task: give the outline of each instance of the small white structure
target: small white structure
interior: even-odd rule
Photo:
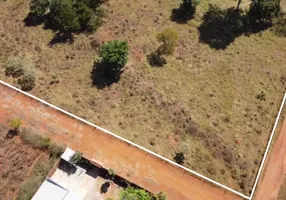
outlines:
[[[61,159],[62,159],[70,163],[70,159],[72,158],[75,153],[76,152],[71,149],[67,147],[64,153],[62,154]]]

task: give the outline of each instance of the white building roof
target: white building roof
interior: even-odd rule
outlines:
[[[80,200],[78,196],[74,193],[72,192],[70,192],[56,183],[49,179],[46,179],[33,197],[32,200]]]
[[[69,162],[71,158],[75,153],[76,152],[71,149],[67,147],[65,151],[62,155],[61,158],[66,161]]]
[[[52,181],[48,179],[46,179],[42,184],[41,186],[33,197],[32,200],[64,200],[66,195],[68,194],[68,191],[65,189],[56,184]]]

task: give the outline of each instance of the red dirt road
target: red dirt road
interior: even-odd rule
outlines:
[[[162,191],[166,193],[169,200],[233,200],[240,199],[239,197],[202,181],[182,170],[165,162],[160,159],[124,142],[119,140],[88,125],[83,123],[39,102],[9,88],[0,84],[0,123],[6,123],[13,118],[18,117],[22,119],[24,127],[30,128],[43,134],[46,134],[54,140],[64,143],[74,149],[82,152],[87,157],[102,164],[106,169],[111,168],[115,170],[118,175],[154,193]]]
[[[266,166],[264,174],[262,181],[258,186],[255,197],[255,200],[276,200],[279,192],[280,187],[283,182],[286,172],[286,119],[285,119],[281,130],[277,140],[272,151]]]

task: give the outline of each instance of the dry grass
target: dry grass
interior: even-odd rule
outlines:
[[[22,140],[17,136],[13,138],[6,138],[6,135],[9,129],[6,126],[0,125],[0,183],[1,181],[0,190],[0,200],[7,200],[16,199],[17,195],[25,182],[33,177],[34,177],[34,168],[40,163],[49,163],[49,154],[35,148],[22,142]],[[38,180],[37,186],[42,183]],[[32,189],[36,192],[37,187]],[[29,197],[25,199],[30,199]]]
[[[178,8],[179,0],[156,1],[152,0],[141,1],[135,0],[111,0],[105,5],[107,12],[106,23],[93,35],[77,35],[73,44],[59,44],[51,47],[47,45],[54,35],[50,30],[43,30],[41,26],[35,27],[25,27],[23,20],[28,12],[28,0],[11,0],[0,3],[0,65],[12,56],[22,57],[32,62],[37,76],[36,85],[32,93],[56,105],[114,132],[171,159],[179,151],[185,152],[186,166],[233,188],[248,194],[254,180],[274,119],[281,96],[285,87],[281,80],[286,74],[285,62],[286,39],[276,36],[269,30],[248,36],[239,36],[226,50],[214,50],[206,44],[200,43],[197,28],[210,2],[225,8],[235,6],[235,1],[208,0],[199,4],[197,18],[186,24],[177,24],[169,19],[173,8]],[[119,82],[108,88],[100,90],[93,86],[90,78],[93,61],[97,58],[96,44],[113,39],[127,40],[130,46],[130,59]],[[179,45],[174,56],[167,57],[168,63],[164,68],[151,68],[146,61],[146,55],[157,48],[156,35],[168,26],[176,29],[179,34]],[[13,79],[5,77],[4,71],[1,67],[0,79],[14,84]],[[255,98],[263,90],[266,94],[266,101],[261,101]],[[247,0],[241,7],[247,9]]]

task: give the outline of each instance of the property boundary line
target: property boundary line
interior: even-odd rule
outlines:
[[[259,179],[261,175],[262,170],[264,166],[266,159],[268,153],[275,134],[276,129],[282,112],[286,99],[286,93],[285,91],[284,95],[280,108],[278,112],[276,120],[273,128],[267,145],[262,161],[257,175],[256,178],[251,194],[249,200],[252,200],[258,183]]]
[[[56,106],[49,103],[41,99],[21,90],[1,80],[0,79],[0,83],[3,85],[19,92],[46,105],[67,115],[78,120],[87,124],[95,128],[100,130],[105,133],[110,135],[118,139],[136,147],[146,152],[167,162],[192,174],[213,184],[220,187],[241,197],[245,199],[252,200],[262,169],[271,143],[282,111],[286,98],[286,92],[285,94],[278,113],[272,132],[262,161],[255,183],[250,196],[247,196],[233,189],[215,181],[199,173],[189,169],[170,160],[162,156],[143,147],[132,142],[113,133],[107,130],[77,116]]]

